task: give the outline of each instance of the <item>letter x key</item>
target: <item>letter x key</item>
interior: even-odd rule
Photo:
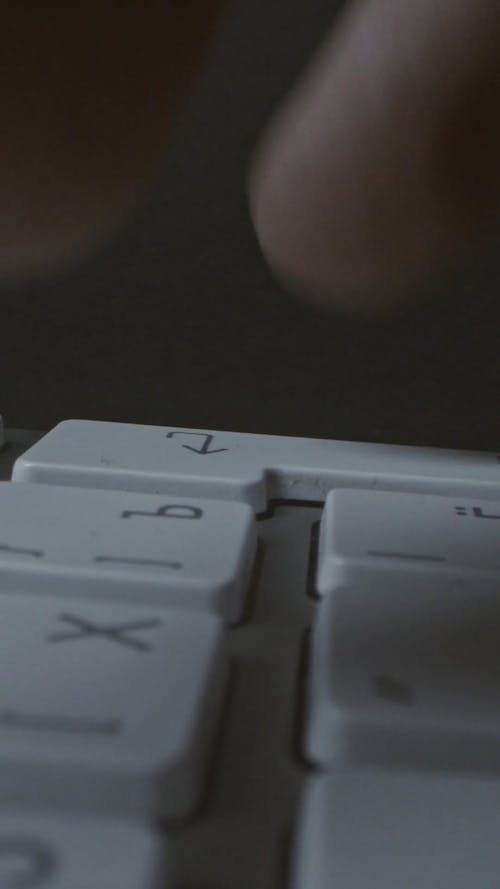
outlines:
[[[48,642],[55,642],[71,641],[92,636],[99,636],[139,651],[151,651],[154,647],[145,641],[131,637],[130,633],[137,630],[154,628],[161,625],[161,620],[153,619],[118,625],[99,625],[87,619],[68,614],[62,614],[58,616],[60,621],[73,627],[72,631],[64,632],[64,631],[52,633],[48,638]]]

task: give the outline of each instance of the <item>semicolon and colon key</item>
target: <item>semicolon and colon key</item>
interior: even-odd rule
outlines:
[[[500,608],[500,502],[416,494],[338,490],[328,496],[321,521],[318,560],[317,589],[323,598],[315,614],[311,645],[307,724],[304,739],[306,756],[326,770],[338,764],[400,765],[500,772],[500,717],[497,705],[500,685],[500,637],[498,632]]]
[[[0,482],[0,584],[3,589],[30,592],[42,591],[66,597],[81,596],[186,608],[216,613],[229,622],[237,621],[243,609],[256,552],[256,525],[253,511],[246,504],[174,497],[133,494],[117,491],[88,490],[55,486]]]
[[[482,589],[497,590],[500,578],[500,501],[429,495],[339,489],[330,493],[327,497],[320,527],[317,581],[319,595],[329,594],[337,585],[371,579],[375,595],[385,578],[400,579],[403,584],[409,576],[413,582],[427,582],[430,577],[440,578],[444,584],[458,587],[471,582]]]

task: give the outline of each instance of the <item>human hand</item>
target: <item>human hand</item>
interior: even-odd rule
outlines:
[[[40,272],[71,260],[95,242],[136,202],[162,158],[175,113],[185,97],[224,0],[126,0],[122,3],[86,2],[46,4],[38,0],[15,0],[2,10],[0,49],[0,278]]]
[[[271,123],[260,146],[249,177],[252,215],[265,257],[291,289],[311,297],[326,308],[342,305],[351,310],[371,311],[398,304],[416,295],[425,280],[447,269],[460,253],[487,239],[500,223],[500,0],[353,0],[307,71]]]

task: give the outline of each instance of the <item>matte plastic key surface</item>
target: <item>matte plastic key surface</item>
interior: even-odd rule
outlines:
[[[173,889],[166,842],[151,829],[138,823],[77,815],[59,817],[53,813],[19,812],[15,814],[0,809],[0,888],[5,889],[118,889]]]
[[[311,761],[325,769],[340,765],[383,764],[389,767],[399,764],[436,768],[500,772],[500,590],[481,592],[472,581],[455,589],[435,580],[424,586],[408,579],[403,582],[374,577],[372,581],[339,588],[323,599],[317,611],[311,641],[311,656],[304,752]]]
[[[297,830],[290,889],[404,889],[470,889],[475,886],[485,889],[497,889],[500,869],[500,783],[486,780],[419,773],[388,773],[361,770],[350,773],[341,772],[310,780]]]
[[[4,483],[0,483],[0,585],[28,592],[44,591],[68,598],[77,596],[130,601],[213,612],[234,623],[240,616],[249,584],[256,547],[256,532],[253,512],[246,504],[163,496],[133,494],[117,491],[86,490],[45,485]]]
[[[452,584],[473,581],[497,590],[500,585],[500,502],[476,499],[378,491],[338,490],[330,493],[326,500],[320,531],[317,588],[321,594],[327,594],[338,585],[370,579],[374,575],[400,579],[403,584],[409,576],[414,583],[419,579],[424,583],[434,576]]]
[[[62,605],[59,600],[6,594],[0,595],[0,801],[7,806],[12,803],[139,815],[177,817],[192,811],[203,789],[204,771],[217,727],[226,683],[226,660],[220,621],[209,615],[155,609],[146,605],[137,607],[79,602]]]
[[[457,494],[500,499],[500,462],[497,455],[421,448],[211,431],[73,420],[62,422],[17,460],[12,478],[18,480],[83,487],[106,488],[197,496],[246,501],[258,512],[266,510],[269,499],[277,498],[322,501],[330,490],[337,487]]]

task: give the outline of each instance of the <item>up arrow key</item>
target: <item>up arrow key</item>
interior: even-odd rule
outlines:
[[[223,452],[228,450],[228,448],[211,449],[210,446],[212,444],[214,437],[212,434],[193,432],[172,431],[166,434],[166,438],[172,438],[176,435],[190,435],[201,436],[205,439],[201,448],[197,448],[184,444],[182,447],[195,453],[204,455]]]

